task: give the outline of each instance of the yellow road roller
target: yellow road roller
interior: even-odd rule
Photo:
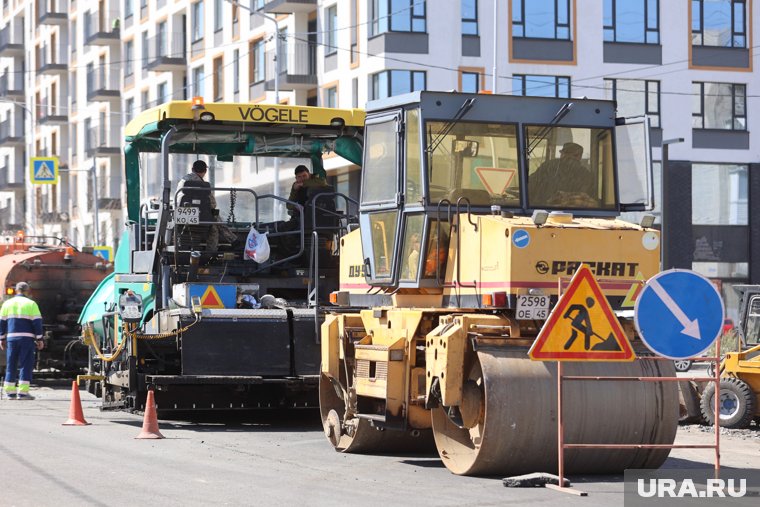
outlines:
[[[639,224],[618,219],[622,212],[651,210],[652,179],[647,119],[617,119],[614,101],[465,94],[422,91],[370,103],[366,117],[359,227],[340,238],[340,285],[331,296],[332,310],[321,327],[320,407],[326,437],[338,452],[378,453],[436,448],[443,462],[454,474],[481,475],[551,472],[557,470],[557,362],[532,361],[527,353],[575,271],[588,265],[640,359],[629,362],[571,362],[563,371],[568,375],[660,377],[675,375],[673,362],[650,360],[632,325],[633,303],[642,283],[659,270],[660,239],[650,216],[639,212]],[[678,400],[675,382],[569,382],[563,387],[565,443],[672,444],[678,424]],[[565,473],[618,473],[628,468],[655,468],[664,462],[669,450],[661,449],[570,449],[565,454]],[[566,350],[589,350],[602,346],[605,337],[588,329],[585,337],[556,337]]]

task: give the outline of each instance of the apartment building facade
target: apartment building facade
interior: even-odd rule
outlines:
[[[757,0],[268,0],[32,0],[3,0],[0,22],[0,230],[24,226],[30,232],[65,235],[78,244],[115,244],[124,221],[121,152],[123,126],[138,112],[168,100],[203,96],[206,101],[269,102],[350,108],[364,106],[367,101],[420,89],[617,99],[621,116],[650,115],[658,204],[667,199],[667,256],[673,266],[692,268],[721,283],[725,297],[732,301],[731,283],[760,282],[760,236],[760,214],[751,212],[751,203],[760,199],[760,118],[750,108],[760,95],[760,82],[754,69],[753,37],[758,27]],[[264,167],[238,162],[219,164],[213,174],[217,185],[239,185],[286,194],[292,178],[292,166],[268,164]],[[33,186],[27,183],[29,157],[58,155],[63,172],[59,186]],[[358,169],[338,157],[327,157],[324,163],[337,190],[358,195]],[[668,141],[668,184],[661,196],[662,140]],[[142,192],[145,200],[158,192],[158,175],[149,175]],[[188,170],[190,160],[171,168],[173,180]]]

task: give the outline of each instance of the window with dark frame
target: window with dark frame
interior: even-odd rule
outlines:
[[[204,38],[203,15],[203,0],[199,0],[199,1],[192,4],[191,10],[192,32],[192,42],[196,42]]]
[[[693,98],[692,127],[696,129],[716,129],[745,131],[747,126],[746,117],[746,84],[702,82],[693,82]]]
[[[214,28],[215,32],[221,31],[223,28],[223,6],[224,0],[214,0]]]
[[[747,0],[692,0],[692,46],[709,46],[743,48],[747,48],[747,24],[746,20]]]
[[[250,63],[249,67],[250,71],[250,83],[253,84],[264,81],[265,77],[265,64],[264,39],[257,39],[250,44],[249,52],[250,58]]]
[[[604,41],[611,42],[659,44],[659,0],[604,0],[603,13],[604,27]]]
[[[660,128],[660,81],[649,80],[605,79],[606,98],[617,101],[618,116],[625,117],[632,117],[646,114],[650,119],[650,127]]]
[[[359,7],[358,2],[361,0],[351,0],[350,7],[351,5],[351,13],[350,22],[352,26],[351,31],[351,64],[357,64],[359,60],[358,46],[359,36],[359,28],[360,26],[358,18]]]
[[[512,36],[518,38],[531,38],[544,39],[571,40],[570,27],[570,0],[512,0]]]
[[[570,98],[570,90],[571,80],[569,76],[528,75],[514,74],[512,80],[513,85],[512,90],[513,95],[544,97]]]
[[[468,93],[479,93],[480,89],[480,83],[481,77],[480,73],[476,72],[466,72],[462,71],[461,74],[461,92]]]
[[[423,0],[372,0],[370,6],[370,14],[371,18],[370,29],[370,37],[388,32],[411,32],[426,33],[426,2]]]
[[[323,107],[332,108],[337,108],[337,87],[333,86],[324,90],[324,102]]]
[[[326,42],[325,53],[326,55],[335,54],[337,51],[337,24],[338,20],[337,13],[337,3],[325,9],[326,25]]]
[[[133,40],[129,40],[125,42],[125,64],[124,73],[125,77],[133,75],[134,61],[134,45]]]
[[[461,11],[462,23],[461,27],[463,35],[478,35],[478,17],[477,0],[461,0]]]
[[[370,100],[376,100],[414,91],[426,90],[426,71],[388,70],[370,75],[370,89],[371,95]]]
[[[223,100],[224,93],[223,76],[223,57],[214,58],[213,63],[213,93],[214,101],[219,102]]]

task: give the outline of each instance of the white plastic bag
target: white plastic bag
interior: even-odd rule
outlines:
[[[262,263],[268,260],[270,253],[270,248],[267,237],[267,233],[261,233],[252,227],[247,237],[244,252],[244,260],[253,260],[258,263]]]

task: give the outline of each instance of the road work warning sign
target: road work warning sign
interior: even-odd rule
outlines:
[[[534,360],[579,361],[632,361],[635,356],[630,344],[600,287],[587,265],[582,265],[575,273],[567,290],[559,300],[529,351],[530,358]]]

